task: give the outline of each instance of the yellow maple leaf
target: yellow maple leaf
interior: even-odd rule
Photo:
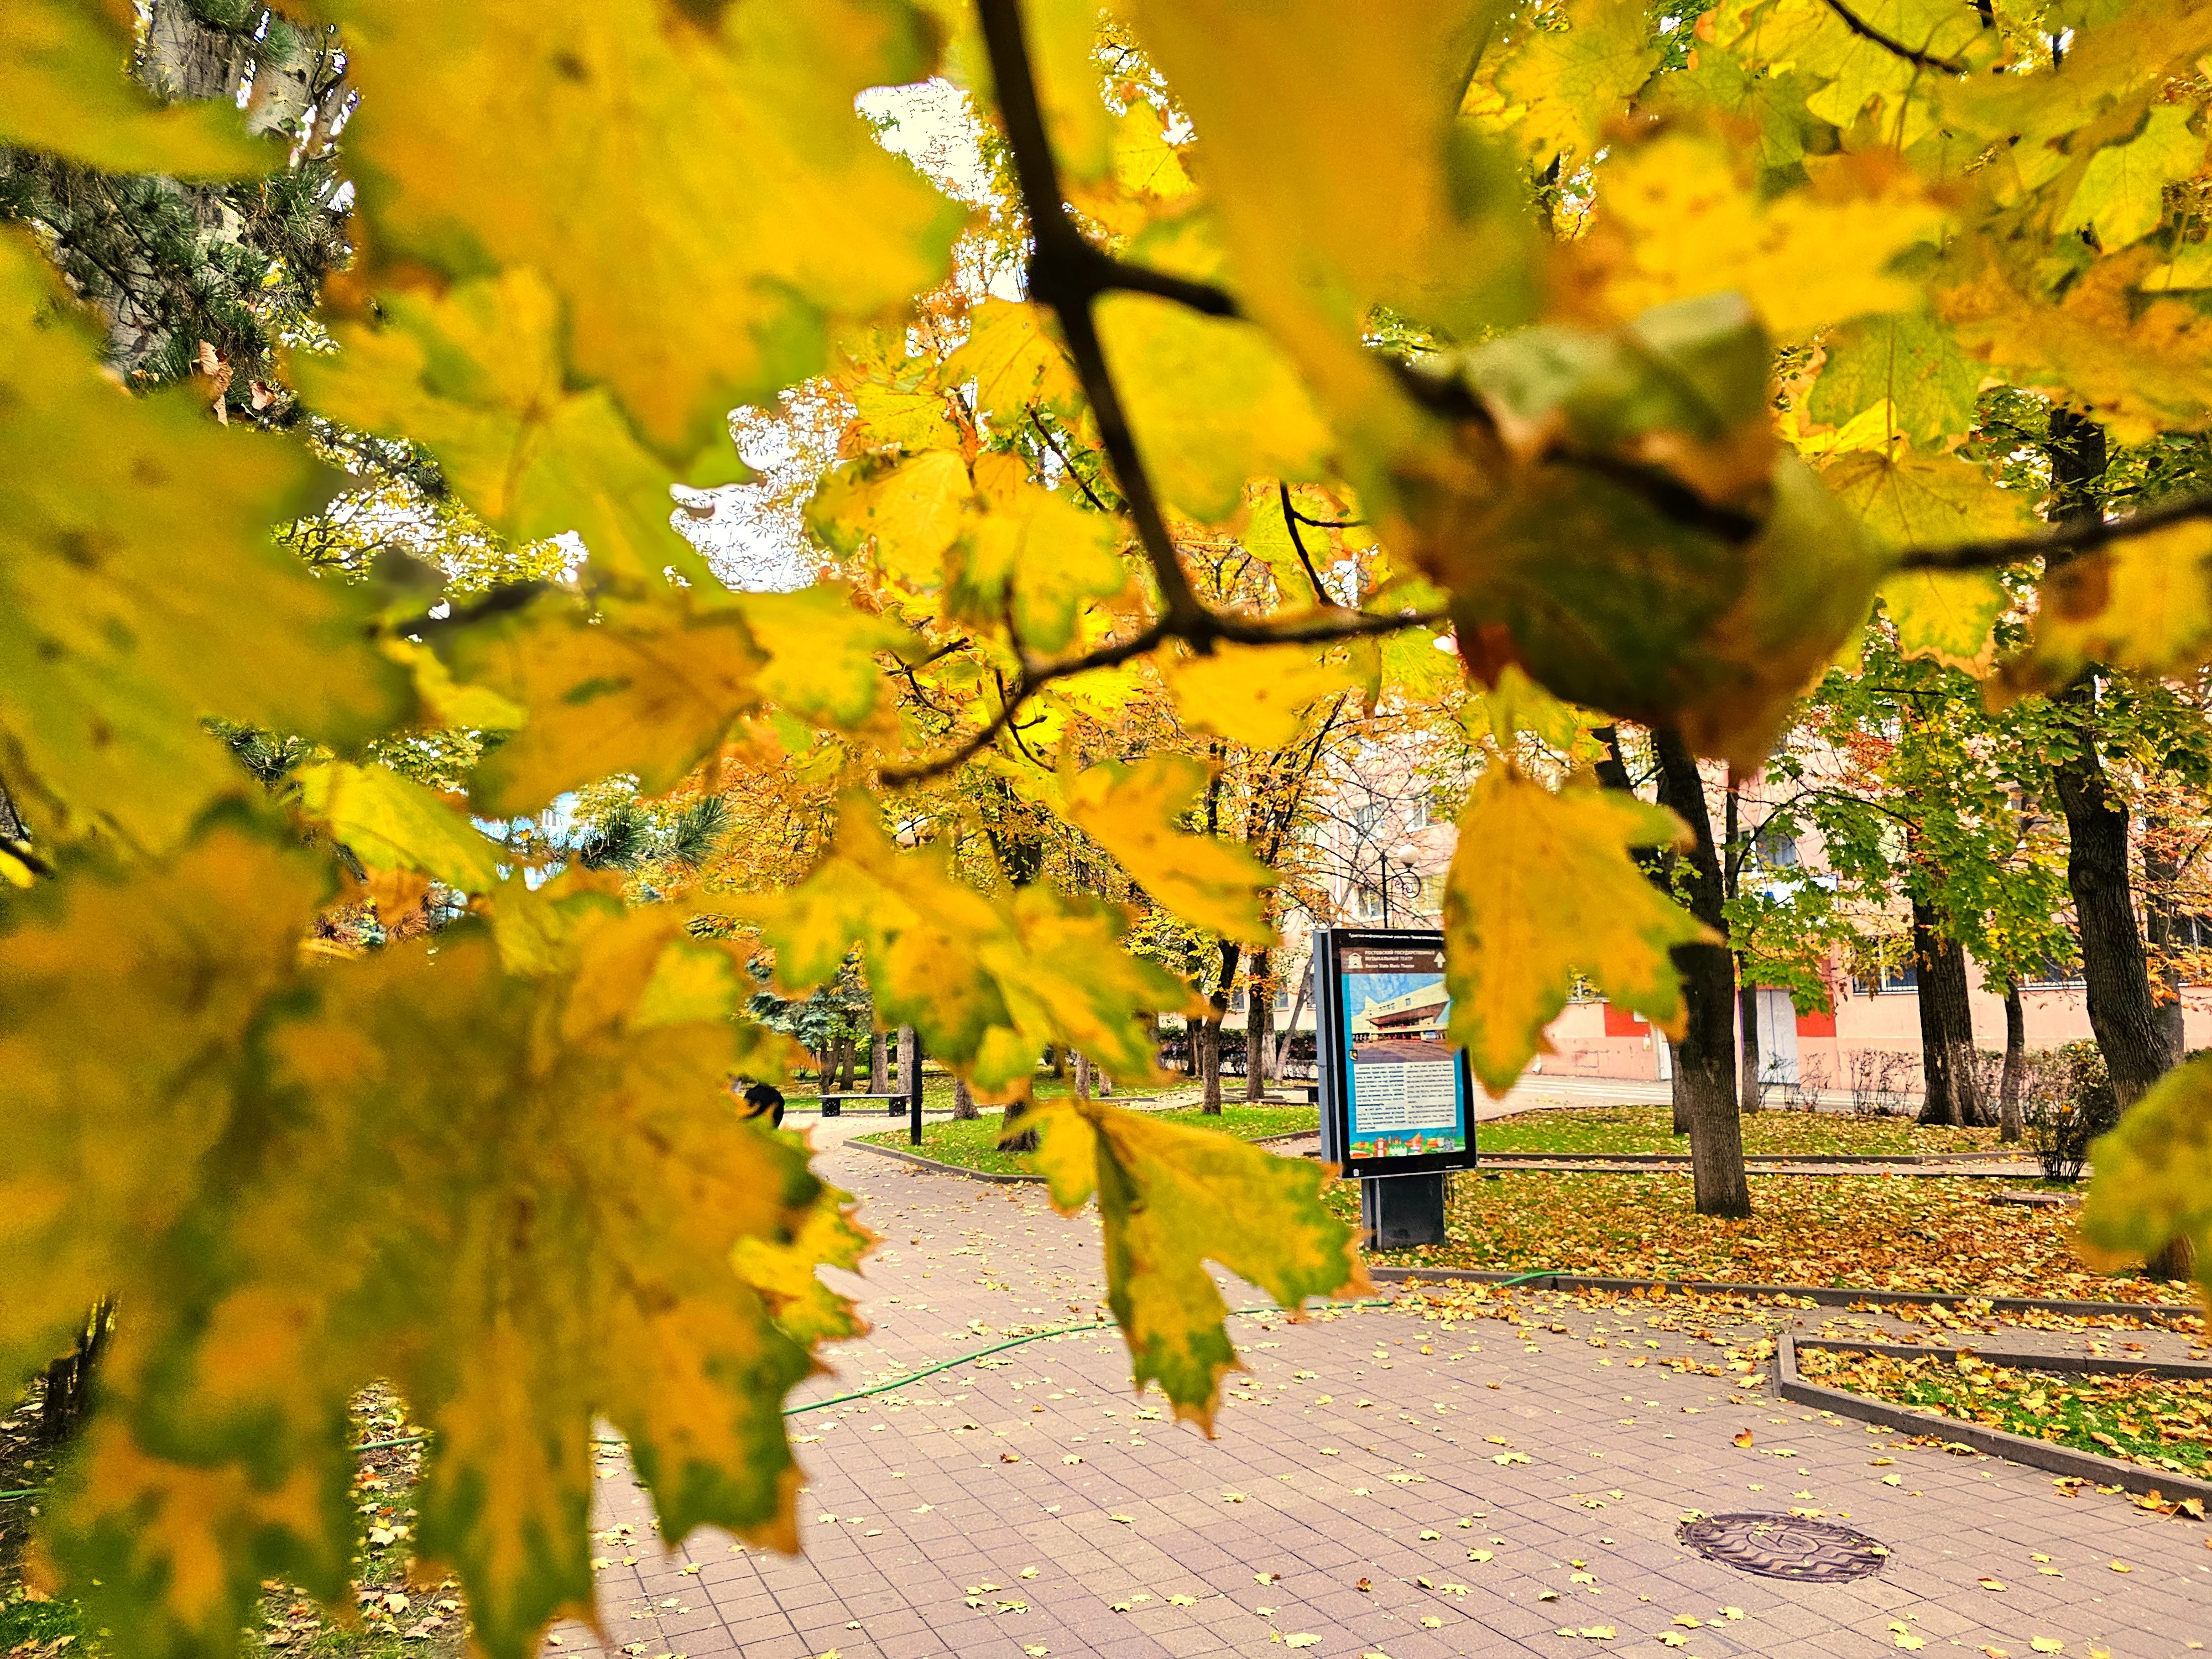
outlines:
[[[1097,1194],[1105,1244],[1109,1301],[1128,1342],[1136,1385],[1158,1381],[1180,1418],[1195,1420],[1211,1434],[1221,1376],[1238,1363],[1223,1322],[1227,1308],[1204,1263],[1216,1261],[1294,1310],[1309,1297],[1354,1296],[1370,1290],[1351,1228],[1318,1201],[1328,1173],[1307,1161],[1279,1158],[1256,1146],[1097,1103],[1056,1101],[1030,1109],[1019,1121],[1042,1130],[1036,1161],[1056,1209],[1072,1214]]]
[[[1778,197],[1764,198],[1740,167],[1736,150],[1716,137],[1675,127],[1644,144],[1618,149],[1598,172],[1601,234],[1591,246],[1613,259],[1604,291],[1613,313],[1626,319],[1658,305],[1725,288],[1742,293],[1773,332],[1788,340],[1867,313],[1907,310],[1918,303],[1917,285],[1887,272],[1896,256],[1940,232],[1945,214],[1914,174],[1880,151],[1839,158],[1816,173],[1811,184]]]
[[[2212,1308],[2212,1061],[2199,1058],[2168,1073],[2123,1115],[2117,1127],[2092,1147],[2094,1176],[2083,1211],[2082,1236],[2100,1265],[2113,1268],[2151,1257],[2177,1238],[2193,1243],[2199,1293]]]
[[[344,27],[349,73],[362,96],[345,139],[374,258],[414,258],[462,276],[497,265],[541,269],[568,305],[574,364],[611,386],[653,445],[679,463],[698,451],[738,403],[761,402],[826,363],[825,322],[887,312],[936,282],[964,212],[875,143],[853,101],[864,88],[926,77],[933,67],[931,34],[915,11],[858,0],[791,0],[689,9],[667,0],[496,0],[458,9],[424,0],[319,0],[319,9]]]
[[[363,592],[315,579],[270,541],[268,526],[303,505],[313,472],[307,457],[273,434],[216,428],[185,391],[134,400],[99,372],[97,349],[21,234],[0,234],[0,775],[25,809],[43,809],[52,830],[101,821],[149,849],[172,844],[211,795],[243,789],[248,780],[201,723],[215,716],[347,744],[383,728],[404,706],[404,676],[367,647],[371,606]]]
[[[1062,778],[1066,814],[1117,860],[1154,899],[1198,928],[1254,945],[1267,945],[1274,938],[1262,911],[1261,893],[1276,883],[1274,873],[1243,848],[1179,827],[1206,784],[1207,769],[1193,756],[1157,755],[1131,764],[1105,763]]]
[[[1330,434],[1290,364],[1265,333],[1250,323],[1203,316],[1171,301],[1144,294],[1108,295],[1097,307],[1097,332],[1146,468],[1164,501],[1208,524],[1230,518],[1242,503],[1247,479],[1264,476],[1303,482],[1319,477],[1330,447]]]
[[[161,174],[186,179],[247,176],[280,167],[285,155],[279,143],[250,137],[239,112],[227,99],[164,105],[128,76],[134,44],[131,11],[88,0],[12,0],[0,13],[0,142],[46,150],[110,173]]]
[[[379,327],[337,326],[338,355],[295,356],[289,369],[308,403],[356,428],[417,442],[435,456],[447,477],[473,509],[508,538],[525,542],[574,532],[591,554],[586,580],[640,589],[662,586],[664,568],[673,567],[694,586],[713,584],[705,561],[672,526],[671,477],[638,441],[605,389],[569,390],[562,358],[560,301],[538,271],[517,269],[432,296],[402,291],[382,297]]]
[[[1998,489],[1982,469],[1954,456],[1861,452],[1839,458],[1821,474],[1823,482],[1878,544],[1931,547],[2022,533],[2036,524],[2031,504],[2019,492]],[[1878,592],[1898,629],[1900,648],[1908,655],[1925,655],[1976,673],[1986,672],[1995,655],[1993,625],[2008,601],[2002,583],[1990,572],[1899,571],[1884,576]]]
[[[331,760],[310,763],[292,774],[300,787],[301,811],[318,820],[365,866],[372,868],[413,870],[465,892],[487,893],[499,883],[496,845],[434,792],[383,765]]]
[[[1308,710],[1322,701],[1353,690],[1360,682],[1349,665],[1318,654],[1314,647],[1295,645],[1246,645],[1220,643],[1207,655],[1177,658],[1167,670],[1167,678],[1184,719],[1195,726],[1256,749],[1275,749],[1296,738]]]
[[[1679,978],[1668,954],[1674,947],[1710,939],[1707,930],[1655,888],[1628,856],[1630,848],[1677,845],[1687,832],[1672,813],[1623,793],[1576,787],[1556,794],[1501,761],[1484,773],[1462,816],[1444,896],[1451,1040],[1465,1047],[1475,1074],[1495,1097],[1511,1089],[1531,1056],[1549,1050],[1542,1031],[1565,1005],[1578,972],[1602,988],[1610,1000],[1674,1030],[1681,1018]]]

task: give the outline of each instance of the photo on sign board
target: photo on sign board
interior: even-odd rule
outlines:
[[[1444,951],[1432,947],[1347,947],[1340,958],[1348,1100],[1348,1138],[1346,1151],[1350,1161],[1461,1153],[1466,1150],[1463,1070],[1456,1052],[1444,1040],[1451,1006],[1444,983]]]

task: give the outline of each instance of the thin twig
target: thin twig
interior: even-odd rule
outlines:
[[[2212,494],[2185,497],[2117,519],[2090,518],[2019,537],[1966,542],[1946,546],[1907,549],[1899,558],[1899,568],[1910,570],[1957,571],[1997,568],[2036,558],[2088,552],[2118,541],[2154,532],[2178,524],[2212,517]]]
[[[1098,669],[1115,666],[1148,653],[1171,639],[1189,639],[1162,616],[1130,637],[1057,662],[1027,665],[1008,693],[1002,685],[1001,708],[989,720],[949,751],[927,760],[883,767],[880,775],[887,784],[902,785],[928,781],[954,770],[994,742],[1029,698],[1052,683]],[[1348,612],[1340,610],[1285,623],[1204,612],[1198,630],[1206,640],[1252,644],[1322,643],[1391,633],[1411,628],[1432,626],[1447,619],[1447,612]]]
[[[1294,509],[1289,495],[1287,483],[1279,482],[1282,510],[1286,528],[1294,550],[1311,583],[1317,603],[1326,606],[1333,605],[1334,601],[1320,578],[1303,542],[1298,527],[1301,517]]]
[[[1110,514],[1111,510],[1078,468],[1055,436],[1043,422],[1036,408],[1031,407],[1028,411],[1031,424],[1060,462],[1065,471],[1076,483],[1080,491],[1097,510]]]
[[[1965,75],[1968,67],[1960,59],[1942,58],[1911,47],[1879,29],[1849,9],[1841,0],[1824,0],[1828,9],[1843,21],[1850,32],[1919,68],[1936,70],[1952,75]]]

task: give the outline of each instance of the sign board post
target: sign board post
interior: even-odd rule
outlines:
[[[1445,1176],[1450,1170],[1473,1168],[1477,1157],[1472,1075],[1465,1054],[1444,1042],[1450,1005],[1444,984],[1444,938],[1433,930],[1330,928],[1316,932],[1312,957],[1313,998],[1316,1013],[1322,1156],[1361,1182],[1363,1240],[1370,1249],[1393,1249],[1444,1242]]]

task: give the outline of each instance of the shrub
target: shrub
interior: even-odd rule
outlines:
[[[2094,1140],[2112,1129],[2118,1120],[2119,1108],[2101,1053],[2093,1042],[2077,1040],[2051,1052],[2031,1056],[2023,1093],[2023,1117],[2046,1180],[2070,1182],[2079,1180]]]

